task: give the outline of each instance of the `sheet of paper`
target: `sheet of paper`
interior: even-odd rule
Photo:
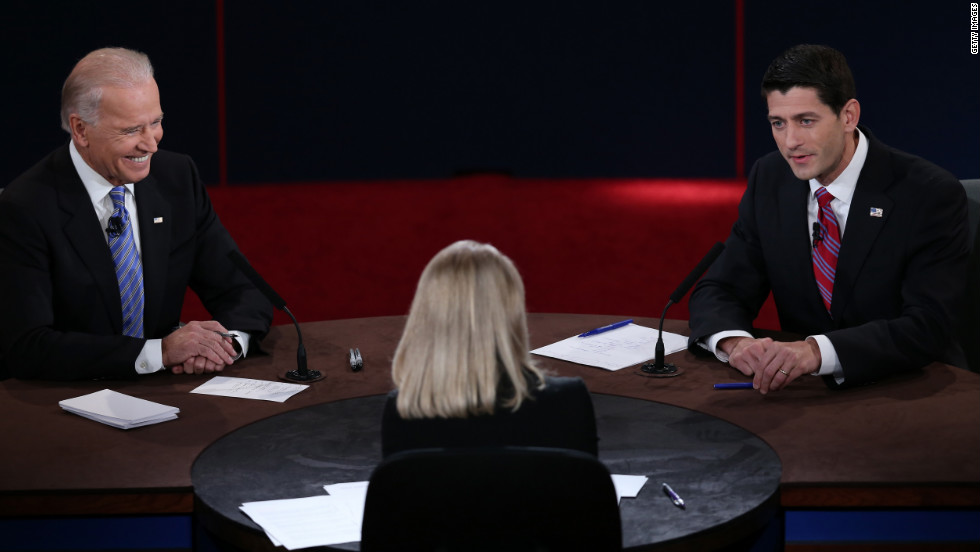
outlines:
[[[630,324],[617,329],[586,337],[575,336],[531,351],[532,353],[613,371],[642,363],[655,358],[658,330],[634,324]],[[669,332],[663,332],[665,355],[684,350],[687,346],[687,337]]]
[[[647,476],[613,474],[611,475],[617,495],[617,503],[622,497],[632,498],[636,497],[641,489],[648,480]]]
[[[358,532],[360,532],[361,524],[363,517],[367,490],[369,481],[361,481],[359,482],[351,482],[326,485],[323,487],[330,495],[338,498],[346,504],[352,516],[357,522]]]
[[[222,376],[217,376],[191,391],[193,393],[241,398],[283,402],[292,396],[308,387],[309,385]]]
[[[347,504],[339,497],[325,495],[302,498],[251,502],[240,505],[240,509],[254,521],[277,543],[289,550],[318,546],[325,546],[360,541],[360,520],[353,517]]]
[[[59,401],[59,405],[65,410],[102,423],[123,429],[127,429],[161,422],[177,418],[178,408],[169,406],[119,393],[108,389],[65,400]]]

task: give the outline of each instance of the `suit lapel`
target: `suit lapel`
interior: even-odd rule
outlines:
[[[866,133],[869,140],[869,148],[867,157],[857,183],[848,215],[839,255],[831,307],[831,311],[835,320],[841,319],[841,315],[852,297],[855,284],[872,247],[891,214],[893,203],[883,189],[892,181],[887,160],[888,153],[884,150]]]
[[[91,200],[75,170],[66,147],[59,163],[61,167],[57,174],[61,175],[57,186],[59,207],[65,216],[63,228],[66,238],[89,271],[109,315],[114,331],[122,334],[122,316],[119,289],[114,266],[104,233],[95,215]]]
[[[805,275],[805,284],[800,283],[808,297],[807,301],[815,312],[826,312],[820,297],[813,271],[811,252],[812,244],[808,226],[808,218],[807,207],[810,193],[807,181],[801,181],[790,173],[786,180],[778,188],[781,222],[780,227],[788,229],[784,245],[776,250],[783,252],[779,261],[785,268],[787,274],[796,275]]]
[[[809,248],[810,239],[807,230],[807,205],[809,190],[807,182],[792,178],[779,187],[781,198],[782,211],[780,215],[784,218],[784,223],[780,226],[793,230],[785,237],[788,241],[785,251],[792,251],[792,253],[786,260],[794,266],[812,266]],[[816,294],[816,286],[815,279],[813,279],[813,289]]]
[[[163,305],[169,259],[171,228],[172,220],[169,202],[160,195],[155,185],[155,178],[151,175],[134,186],[139,221],[144,283],[144,321],[152,321],[159,320]],[[146,325],[147,336],[152,335],[156,328],[151,325]]]

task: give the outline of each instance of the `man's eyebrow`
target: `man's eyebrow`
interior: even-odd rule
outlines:
[[[816,112],[804,112],[794,114],[788,117],[790,119],[798,120],[801,119],[815,119],[821,116]],[[783,120],[787,118],[780,115],[773,115],[769,114],[766,119],[773,120]]]

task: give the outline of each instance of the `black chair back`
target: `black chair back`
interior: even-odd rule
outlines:
[[[373,472],[367,494],[362,530],[361,550],[366,552],[389,551],[521,551],[578,550],[594,552],[622,550],[621,524],[615,490],[608,469],[593,456],[579,451],[529,447],[500,447],[460,449],[429,449],[397,453],[382,462]]]
[[[968,268],[967,286],[963,317],[958,328],[958,337],[966,355],[969,369],[975,372],[980,372],[980,235],[980,178],[962,181],[967,194],[968,202],[968,212],[972,244]]]

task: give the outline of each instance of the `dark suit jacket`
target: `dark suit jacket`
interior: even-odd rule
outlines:
[[[598,440],[593,406],[589,392],[581,378],[547,377],[545,388],[535,393],[532,400],[526,400],[515,413],[503,408],[495,414],[461,419],[402,419],[396,409],[397,390],[389,393],[382,420],[382,457],[409,449],[497,446],[532,446],[573,449],[598,456]]]
[[[965,287],[968,238],[966,196],[958,179],[934,164],[883,145],[862,127],[870,143],[866,161],[857,183],[842,240],[829,316],[821,301],[812,268],[810,234],[807,227],[808,182],[797,179],[778,151],[761,158],[753,167],[739,209],[739,216],[726,243],[725,250],[695,289],[690,299],[691,351],[704,352],[695,342],[720,330],[748,330],[771,290],[783,331],[804,335],[826,334],[837,351],[848,386],[867,383],[893,373],[918,368],[936,360],[962,365],[962,351],[954,340],[955,313]],[[872,207],[884,210],[881,217],[870,216]],[[830,377],[824,379],[831,387],[836,385]]]
[[[121,299],[104,233],[65,144],[11,183],[0,196],[0,305],[4,305],[0,323],[0,378],[10,377],[56,379],[60,380],[135,377],[134,363],[146,340],[122,335]],[[268,331],[272,316],[272,305],[238,272],[225,255],[237,246],[217,218],[196,168],[190,157],[160,150],[152,158],[150,175],[134,186],[140,230],[145,299],[144,322],[146,338],[163,338],[179,323],[186,287],[191,286],[213,317],[229,329],[248,332],[260,340]]]

